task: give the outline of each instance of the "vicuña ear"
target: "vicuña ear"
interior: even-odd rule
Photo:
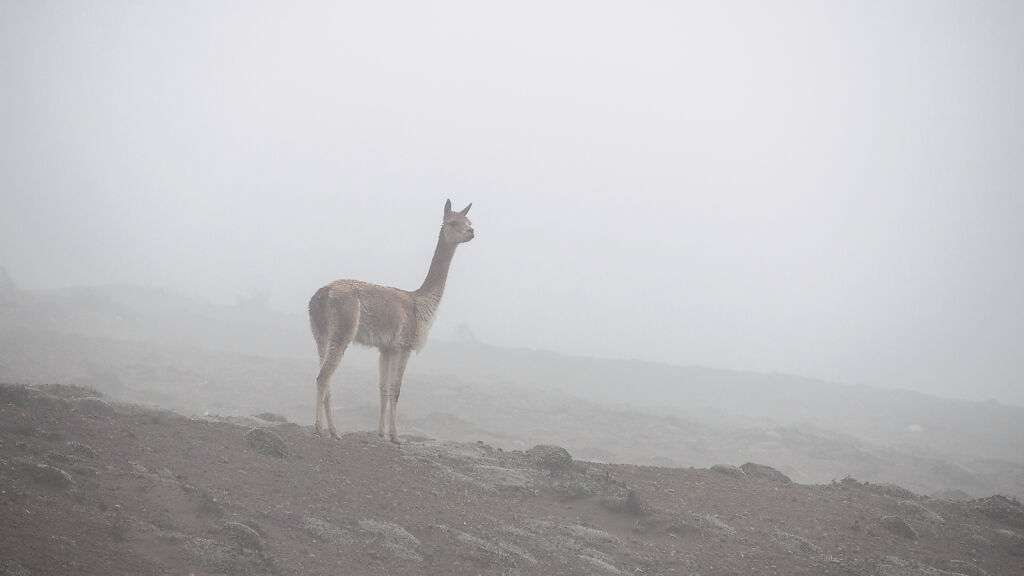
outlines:
[[[471,203],[465,207],[460,213],[465,216],[466,215],[467,215],[472,205],[472,203]]]
[[[445,217],[446,216],[451,213],[451,202],[449,198],[446,202],[444,210]]]

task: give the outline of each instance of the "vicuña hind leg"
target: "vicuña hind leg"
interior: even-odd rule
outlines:
[[[337,429],[333,417],[333,411],[331,407],[331,388],[328,384],[324,398],[324,410],[327,420],[329,431],[332,438],[337,439],[341,438],[340,434]]]
[[[359,323],[360,311],[358,300],[349,298],[333,302],[330,307],[328,323],[331,327],[327,334],[322,334],[317,338],[318,350],[323,356],[316,382],[317,388],[315,431],[317,435],[322,435],[323,429],[322,417],[326,413],[329,430],[332,437],[336,439],[340,437],[334,422],[330,401],[331,397],[330,380],[344,354],[347,347],[354,338]]]
[[[317,395],[315,429],[316,435],[323,435],[323,416],[326,415],[330,435],[337,440],[340,436],[333,420],[333,414],[330,403],[331,395],[331,386],[330,379],[344,354],[345,346],[331,345],[327,351],[316,381],[317,387]]]
[[[390,416],[389,435],[392,442],[398,444],[404,443],[399,437],[397,430],[397,406],[403,380],[405,368],[410,356],[411,351],[407,350],[403,350],[396,355],[390,389]]]

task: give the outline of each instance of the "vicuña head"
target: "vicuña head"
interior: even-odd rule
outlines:
[[[451,210],[451,201],[447,200],[445,206],[444,222],[442,228],[442,236],[446,243],[455,244],[467,242],[474,238],[474,230],[469,220],[466,216],[472,205],[472,202],[462,210],[457,212]]]
[[[424,346],[443,292],[452,258],[457,246],[474,238],[474,230],[467,216],[471,204],[460,211],[452,211],[450,200],[445,203],[443,221],[436,248],[426,276],[420,288],[412,292],[353,280],[338,280],[319,289],[310,300],[309,309],[311,328],[319,352],[320,368],[316,381],[317,389],[315,428],[317,435],[322,434],[324,413],[332,438],[339,438],[330,404],[331,392],[330,379],[348,346],[352,341],[380,349],[379,380],[381,406],[378,434],[384,436],[386,422],[391,442],[401,443],[397,431],[397,406],[406,364],[413,350],[417,351]],[[390,406],[390,421],[385,420]]]

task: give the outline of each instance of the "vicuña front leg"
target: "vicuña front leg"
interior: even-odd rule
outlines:
[[[389,432],[390,438],[393,443],[400,444],[404,443],[400,438],[397,431],[397,406],[403,381],[405,368],[411,353],[408,349],[400,352],[396,359],[394,371],[394,377],[391,383],[390,394],[390,423]]]
[[[378,435],[383,438],[385,435],[385,430],[387,410],[390,391],[392,357],[394,356],[393,352],[382,350],[379,359],[379,382],[380,404],[380,416],[378,430]]]

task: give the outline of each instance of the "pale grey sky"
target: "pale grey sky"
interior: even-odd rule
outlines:
[[[277,308],[302,313],[314,289],[345,277],[415,289],[427,270],[446,197],[459,208],[472,201],[477,240],[459,249],[433,337],[447,337],[464,322],[485,342],[582,354],[799,374],[835,380],[1024,404],[1024,10],[1022,2],[391,2],[1,2],[0,15],[0,263],[26,288],[123,282],[157,285],[216,302],[263,294]]]

